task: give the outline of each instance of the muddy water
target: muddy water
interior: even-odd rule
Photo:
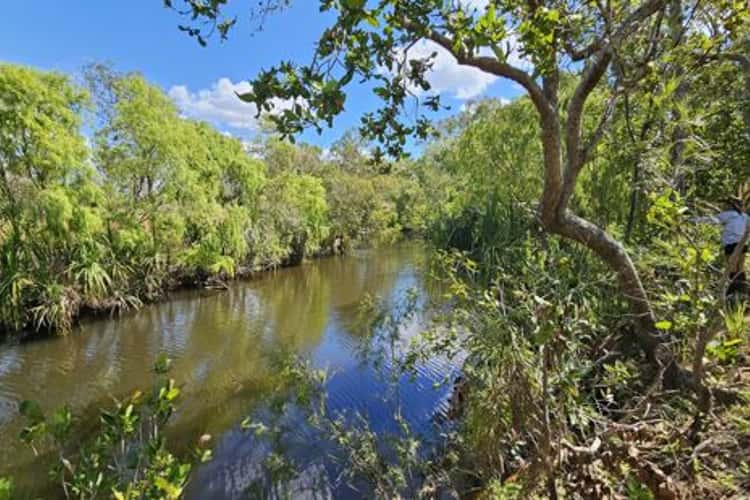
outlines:
[[[397,402],[383,375],[362,353],[369,340],[361,330],[360,303],[366,295],[381,297],[393,308],[402,307],[409,290],[425,292],[416,264],[422,250],[414,244],[384,250],[359,252],[345,257],[320,260],[266,274],[250,281],[234,282],[226,292],[189,291],[177,293],[167,301],[118,318],[86,321],[70,336],[0,346],[0,476],[11,476],[22,492],[52,497],[46,478],[46,457],[36,457],[17,439],[22,423],[18,415],[18,402],[27,399],[37,400],[47,411],[68,403],[85,418],[94,418],[99,407],[138,388],[149,387],[153,379],[149,369],[160,352],[174,358],[171,374],[183,388],[183,395],[170,433],[187,443],[205,432],[213,436],[214,459],[194,471],[188,496],[192,498],[244,498],[263,472],[259,464],[267,449],[238,424],[246,417],[260,411],[273,394],[271,376],[279,371],[278,360],[293,352],[311,360],[314,365],[328,368],[332,376],[326,386],[330,408],[357,412],[367,417],[375,431],[386,432],[395,425],[391,416],[397,406],[414,429],[429,432],[435,414],[445,403],[447,388],[433,388],[452,368],[437,361],[421,368],[417,377],[404,377],[396,384]],[[319,475],[333,474],[335,467],[325,462],[324,451],[305,437],[287,442],[286,449],[307,472]],[[334,485],[323,488],[322,496],[355,496],[348,489]],[[406,336],[419,330],[419,319],[413,319],[401,329]]]

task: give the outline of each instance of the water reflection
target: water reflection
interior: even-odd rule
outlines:
[[[36,458],[16,440],[22,424],[17,416],[17,404],[24,399],[38,400],[44,409],[52,409],[68,403],[79,413],[95,416],[95,409],[117,396],[151,385],[150,365],[159,353],[165,352],[174,358],[172,376],[185,387],[172,432],[176,436],[196,436],[206,432],[216,437],[215,460],[201,468],[193,485],[195,498],[234,498],[242,494],[259,472],[258,457],[264,454],[263,446],[238,429],[238,423],[269,398],[280,353],[298,353],[335,370],[328,388],[332,407],[357,409],[378,422],[387,422],[393,405],[376,396],[383,382],[374,371],[362,366],[354,351],[361,341],[352,326],[357,319],[358,305],[366,294],[389,297],[396,303],[404,290],[419,284],[413,263],[420,252],[418,247],[409,245],[376,252],[367,252],[336,259],[327,259],[266,274],[252,281],[234,283],[228,291],[219,293],[194,291],[178,293],[171,300],[113,320],[88,321],[70,336],[0,347],[0,476],[11,474],[22,491],[40,493],[39,471],[46,466],[43,459]],[[426,425],[441,394],[427,389],[443,368],[437,364],[424,370],[424,377],[401,387],[407,418]],[[310,459],[306,483],[326,469],[324,465]],[[308,446],[299,446],[299,454],[316,455]]]

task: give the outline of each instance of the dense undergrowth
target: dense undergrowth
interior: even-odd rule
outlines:
[[[98,64],[85,69],[85,86],[66,76],[3,63],[0,70],[0,332],[11,333],[25,329],[67,332],[82,311],[113,312],[136,307],[164,296],[165,291],[182,284],[204,284],[271,267],[299,263],[303,258],[363,244],[374,245],[395,241],[406,231],[419,231],[426,200],[418,182],[400,163],[378,169],[370,163],[364,144],[353,134],[347,134],[326,153],[315,147],[291,144],[270,134],[249,145],[201,123],[184,118],[166,94],[137,74],[121,74]]]
[[[466,354],[463,376],[456,385],[455,405],[459,425],[448,446],[448,478],[441,483],[457,496],[492,498],[743,498],[750,489],[748,362],[750,358],[745,295],[725,303],[726,277],[717,231],[692,223],[691,216],[714,208],[723,195],[743,190],[747,172],[725,159],[747,149],[746,132],[737,103],[746,98],[739,87],[711,94],[734,69],[727,66],[721,71],[698,78],[706,86],[692,94],[690,106],[680,108],[688,121],[682,169],[674,170],[671,136],[649,129],[666,125],[650,105],[621,110],[593,159],[597,168],[583,172],[574,202],[576,211],[615,235],[626,239],[657,315],[656,327],[668,338],[682,366],[690,367],[698,382],[739,395],[733,404],[725,405],[705,394],[665,387],[661,375],[635,347],[633,321],[615,275],[585,247],[546,235],[536,217],[535,204],[541,189],[541,156],[531,102],[520,99],[508,104],[481,102],[470,113],[447,122],[442,139],[429,149],[426,160],[445,167],[458,185],[428,233],[436,249],[431,270],[448,290],[442,299],[451,305],[422,337],[411,359]],[[631,131],[642,120],[655,120],[637,143],[629,142]],[[620,167],[623,160],[640,169],[638,184]],[[709,94],[723,97],[708,104]]]

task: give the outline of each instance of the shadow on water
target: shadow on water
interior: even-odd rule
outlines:
[[[214,436],[214,458],[194,471],[188,498],[245,498],[264,472],[261,464],[270,444],[239,428],[243,418],[267,412],[267,402],[275,396],[278,361],[289,352],[310,360],[314,366],[328,368],[332,374],[325,387],[330,410],[364,414],[377,433],[398,430],[392,416],[398,408],[413,429],[430,434],[433,416],[446,397],[447,388],[432,388],[451,368],[437,361],[418,368],[417,377],[397,379],[395,394],[380,372],[361,358],[362,346],[370,342],[355,325],[361,320],[359,304],[365,296],[380,296],[397,308],[407,290],[423,288],[415,264],[422,252],[418,245],[404,245],[384,250],[361,252],[342,258],[326,259],[262,275],[253,281],[236,282],[225,292],[179,291],[170,300],[112,320],[90,320],[69,336],[24,344],[0,346],[0,476],[12,476],[21,492],[49,497],[49,487],[37,479],[46,476],[47,459],[34,456],[17,438],[22,425],[17,408],[21,400],[33,399],[49,410],[68,404],[86,419],[95,417],[97,408],[108,404],[112,396],[121,396],[151,384],[150,365],[162,351],[175,359],[170,375],[183,386],[183,396],[170,431],[174,442],[186,446],[204,432]],[[303,470],[294,487],[315,483],[318,494],[340,498],[354,495],[351,490],[331,484],[330,478],[339,471],[325,459],[329,451],[314,431],[296,423],[302,418],[292,412],[283,416],[297,432],[286,438],[283,448]],[[414,318],[401,328],[407,337],[419,330],[419,318]]]

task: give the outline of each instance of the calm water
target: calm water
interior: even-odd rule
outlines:
[[[329,368],[332,375],[326,387],[331,410],[358,412],[368,417],[374,429],[383,432],[395,429],[392,414],[398,405],[413,428],[429,434],[435,415],[446,403],[447,387],[433,388],[452,368],[438,360],[420,368],[417,378],[402,377],[395,390],[361,353],[369,341],[357,324],[359,305],[365,294],[381,297],[394,308],[402,306],[408,290],[416,289],[426,293],[415,264],[422,251],[416,245],[403,246],[311,262],[299,267],[280,270],[250,281],[235,282],[227,292],[196,291],[176,293],[170,300],[115,319],[88,321],[67,337],[0,346],[0,476],[11,475],[22,491],[50,496],[44,488],[45,458],[37,458],[16,438],[23,422],[18,418],[18,403],[26,398],[38,401],[46,411],[69,403],[77,414],[95,416],[96,408],[109,403],[111,399],[151,385],[152,377],[149,369],[159,353],[165,352],[175,360],[170,375],[183,386],[183,395],[171,432],[178,440],[191,441],[204,432],[213,435],[214,459],[195,471],[189,490],[189,498],[246,498],[246,488],[264,474],[259,465],[268,447],[238,427],[244,417],[261,412],[272,393],[271,375],[278,370],[277,362],[283,353],[297,353],[312,360],[315,365]],[[336,471],[318,438],[302,430],[283,445],[299,466],[305,476],[332,476]],[[345,486],[333,484],[323,489],[322,496],[355,497]],[[413,319],[402,327],[405,338],[419,331],[419,319]]]

